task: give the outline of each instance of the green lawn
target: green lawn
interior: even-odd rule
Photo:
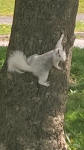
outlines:
[[[3,64],[5,59],[6,53],[7,48],[3,47],[0,47],[0,68],[1,68]]]
[[[73,82],[70,83],[70,85],[68,95],[68,101],[65,116],[65,127],[66,139],[69,146],[69,150],[84,150],[84,49],[74,48],[76,49],[73,49],[72,65],[71,70],[71,77]],[[5,57],[7,48],[0,47],[0,69],[4,61]]]
[[[13,15],[14,8],[14,4],[15,0],[0,0],[0,16],[6,15],[4,16]]]
[[[84,32],[84,22],[77,22],[76,25],[75,31],[78,32]]]
[[[0,25],[0,35],[10,34],[11,30],[11,25],[2,25],[4,24]]]
[[[0,14],[1,16],[5,15],[9,16],[7,15],[13,15],[14,8],[14,4],[15,0],[0,0]],[[80,13],[84,13],[84,0],[79,0],[79,7],[78,12]]]
[[[11,25],[2,25],[4,24],[0,25],[0,35],[3,35],[10,34],[11,30]],[[78,22],[76,23],[75,32],[84,32],[84,22]]]
[[[0,15],[13,15],[14,5],[15,0],[3,0],[5,1],[1,0],[0,1]],[[9,25],[0,25],[0,36],[2,33],[2,35],[6,34],[10,34],[11,28],[11,26]],[[75,31],[78,32],[84,32],[84,22],[77,22],[76,25]],[[78,12],[80,12],[84,13],[84,0],[79,0],[79,8]]]
[[[68,149],[73,150],[84,150],[84,49],[81,49],[75,48],[73,51],[72,65],[71,70],[71,75],[73,82],[74,83],[70,85],[68,96],[68,101],[66,110],[65,119],[65,131],[67,135],[67,141],[69,145],[70,148]]]
[[[80,13],[84,13],[84,0],[79,0],[79,7],[78,12]]]

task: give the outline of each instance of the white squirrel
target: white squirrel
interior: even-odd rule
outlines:
[[[62,41],[64,37],[64,34],[62,34],[56,45],[55,49],[45,53],[41,55],[36,54],[31,56],[27,58],[24,54],[23,52],[19,51],[14,51],[12,55],[9,56],[8,61],[8,71],[11,72],[15,72],[13,71],[20,73],[22,73],[26,71],[27,72],[31,72],[36,76],[38,77],[38,83],[47,87],[49,86],[49,83],[47,81],[50,69],[54,66],[56,68],[60,70],[62,69],[62,68],[58,66],[60,61],[64,62],[66,59],[66,54],[63,48]]]

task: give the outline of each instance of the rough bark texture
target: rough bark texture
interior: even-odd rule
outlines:
[[[37,78],[32,75],[31,73],[19,74],[18,73],[8,74],[6,70],[7,66],[5,61],[4,66],[0,74],[0,150],[66,150],[66,144],[65,140],[63,127],[64,117],[64,112],[66,100],[65,100],[67,89],[69,74],[70,70],[71,54],[71,48],[73,44],[74,38],[73,39],[75,22],[78,4],[78,0],[16,0],[15,7],[15,11],[10,41],[8,49],[7,56],[14,50],[19,50],[23,51],[28,56],[36,53],[41,54],[54,48],[57,41],[60,37],[62,31],[63,33],[64,31],[66,40],[65,47],[67,55],[67,62],[63,67],[65,71],[59,71],[55,69],[52,69],[49,76],[50,85],[51,86],[47,88],[37,84]]]

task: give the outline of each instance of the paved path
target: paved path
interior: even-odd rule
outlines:
[[[74,43],[74,47],[84,48],[84,39],[76,39]]]
[[[84,21],[84,13],[79,13],[78,15],[77,13],[76,21]]]
[[[0,24],[12,24],[13,18],[12,16],[0,16]],[[79,13],[81,14],[77,14],[76,21],[84,21],[84,13]]]
[[[9,43],[9,41],[3,40],[5,41],[0,41],[0,47],[7,47]]]
[[[12,16],[0,16],[0,24],[12,24],[13,18]]]
[[[0,46],[8,46],[9,42],[9,39],[10,35],[5,36],[7,35],[3,36],[4,37],[0,36]],[[74,46],[75,47],[84,48],[84,39],[75,39]]]
[[[80,39],[84,39],[84,32],[75,32],[76,37],[79,37]]]
[[[1,16],[0,19],[0,24],[12,24],[13,18],[12,16]],[[5,36],[7,35],[3,36],[0,36],[0,46],[8,46],[9,40],[9,35]],[[84,48],[84,40],[82,39],[83,40],[76,39],[74,43],[74,46],[77,47]],[[81,14],[77,14],[76,21],[84,21],[84,15],[82,12]],[[84,38],[84,33],[81,33],[82,34],[82,38]],[[80,34],[80,33],[76,33],[79,34]]]
[[[9,42],[10,35],[0,35],[0,46],[8,46]]]

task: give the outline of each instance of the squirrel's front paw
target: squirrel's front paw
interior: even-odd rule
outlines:
[[[40,84],[44,86],[49,87],[50,86],[49,82],[45,82],[39,81],[39,85]]]
[[[49,82],[45,82],[45,86],[48,87],[50,86]]]
[[[57,67],[58,70],[62,70],[62,68],[58,66]]]

